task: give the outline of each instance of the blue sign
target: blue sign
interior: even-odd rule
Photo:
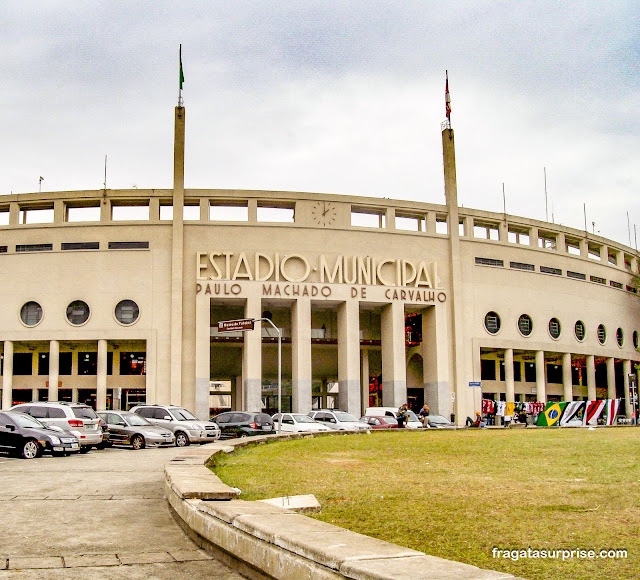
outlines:
[[[481,387],[481,382],[479,381],[472,381],[468,383],[469,387]]]

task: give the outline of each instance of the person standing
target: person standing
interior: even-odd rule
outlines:
[[[408,406],[405,402],[398,410],[397,415],[398,428],[403,428],[405,427],[405,423],[408,417]]]

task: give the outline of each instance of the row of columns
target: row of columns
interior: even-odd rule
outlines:
[[[107,340],[100,338],[97,342],[97,354],[96,403],[98,409],[106,409],[107,383]],[[2,409],[9,409],[12,405],[13,377],[13,360],[14,348],[13,341],[4,341],[4,359],[2,379]],[[60,344],[58,340],[51,340],[49,344],[49,364],[48,401],[58,401],[59,365]],[[77,390],[75,396],[77,397]]]
[[[358,301],[346,301],[338,304],[338,362],[339,408],[359,416],[365,389],[361,376],[359,305]],[[406,402],[406,372],[404,306],[400,301],[383,306],[381,319],[382,351],[383,405],[397,407]],[[291,338],[292,412],[308,413],[312,406],[311,304],[309,298],[298,298],[293,304],[291,311]],[[257,330],[244,332],[242,407],[248,410],[258,410],[262,408],[262,344],[261,332]],[[245,318],[261,318],[261,298],[248,298],[245,304]],[[368,383],[366,390],[368,397]]]
[[[515,402],[515,386],[513,364],[513,349],[504,349],[505,379],[505,393],[507,402]],[[535,351],[536,377],[536,393],[539,401],[546,402],[545,358],[544,351]],[[573,390],[571,366],[571,353],[563,353],[562,357],[563,393],[563,401],[573,401]],[[587,385],[587,396],[589,400],[596,400],[596,386],[595,355],[586,355]],[[606,360],[608,399],[616,399],[615,368],[615,358],[609,356]],[[624,395],[626,412],[629,419],[631,412],[630,399],[629,376],[632,371],[632,360],[623,360]]]
[[[358,300],[346,300],[337,304],[339,408],[355,415],[360,414],[363,403],[368,404],[368,357],[361,356],[360,333],[360,304]],[[383,405],[397,407],[407,401],[405,325],[405,303],[394,301],[381,307],[381,342],[383,389]],[[297,297],[291,304],[291,351],[292,411],[306,413],[312,408],[312,383],[311,300],[307,297]],[[434,392],[434,400],[429,403],[436,409],[438,397],[448,401],[449,393],[446,313],[443,306],[423,309],[423,336],[439,337],[438,340],[423,341],[424,384]],[[236,402],[239,408],[253,411],[262,409],[262,338],[258,323],[255,330],[244,332],[242,360],[242,387]],[[204,297],[196,304],[196,388],[203,392],[195,398],[205,404],[211,372],[210,357],[209,297]],[[245,299],[244,316],[251,319],[261,319],[262,303],[260,296],[250,296]],[[205,412],[204,407],[195,412]]]

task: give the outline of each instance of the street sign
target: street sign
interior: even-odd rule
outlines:
[[[218,321],[218,332],[230,332],[239,331],[254,330],[254,319],[237,319],[239,320]]]
[[[471,381],[468,383],[469,387],[475,388],[476,387],[481,387],[481,382],[479,381]]]

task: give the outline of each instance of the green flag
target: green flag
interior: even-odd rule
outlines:
[[[180,67],[179,74],[179,86],[180,90],[182,90],[184,81],[184,76],[182,63],[181,54],[181,45],[180,43],[179,60],[179,69]]]

